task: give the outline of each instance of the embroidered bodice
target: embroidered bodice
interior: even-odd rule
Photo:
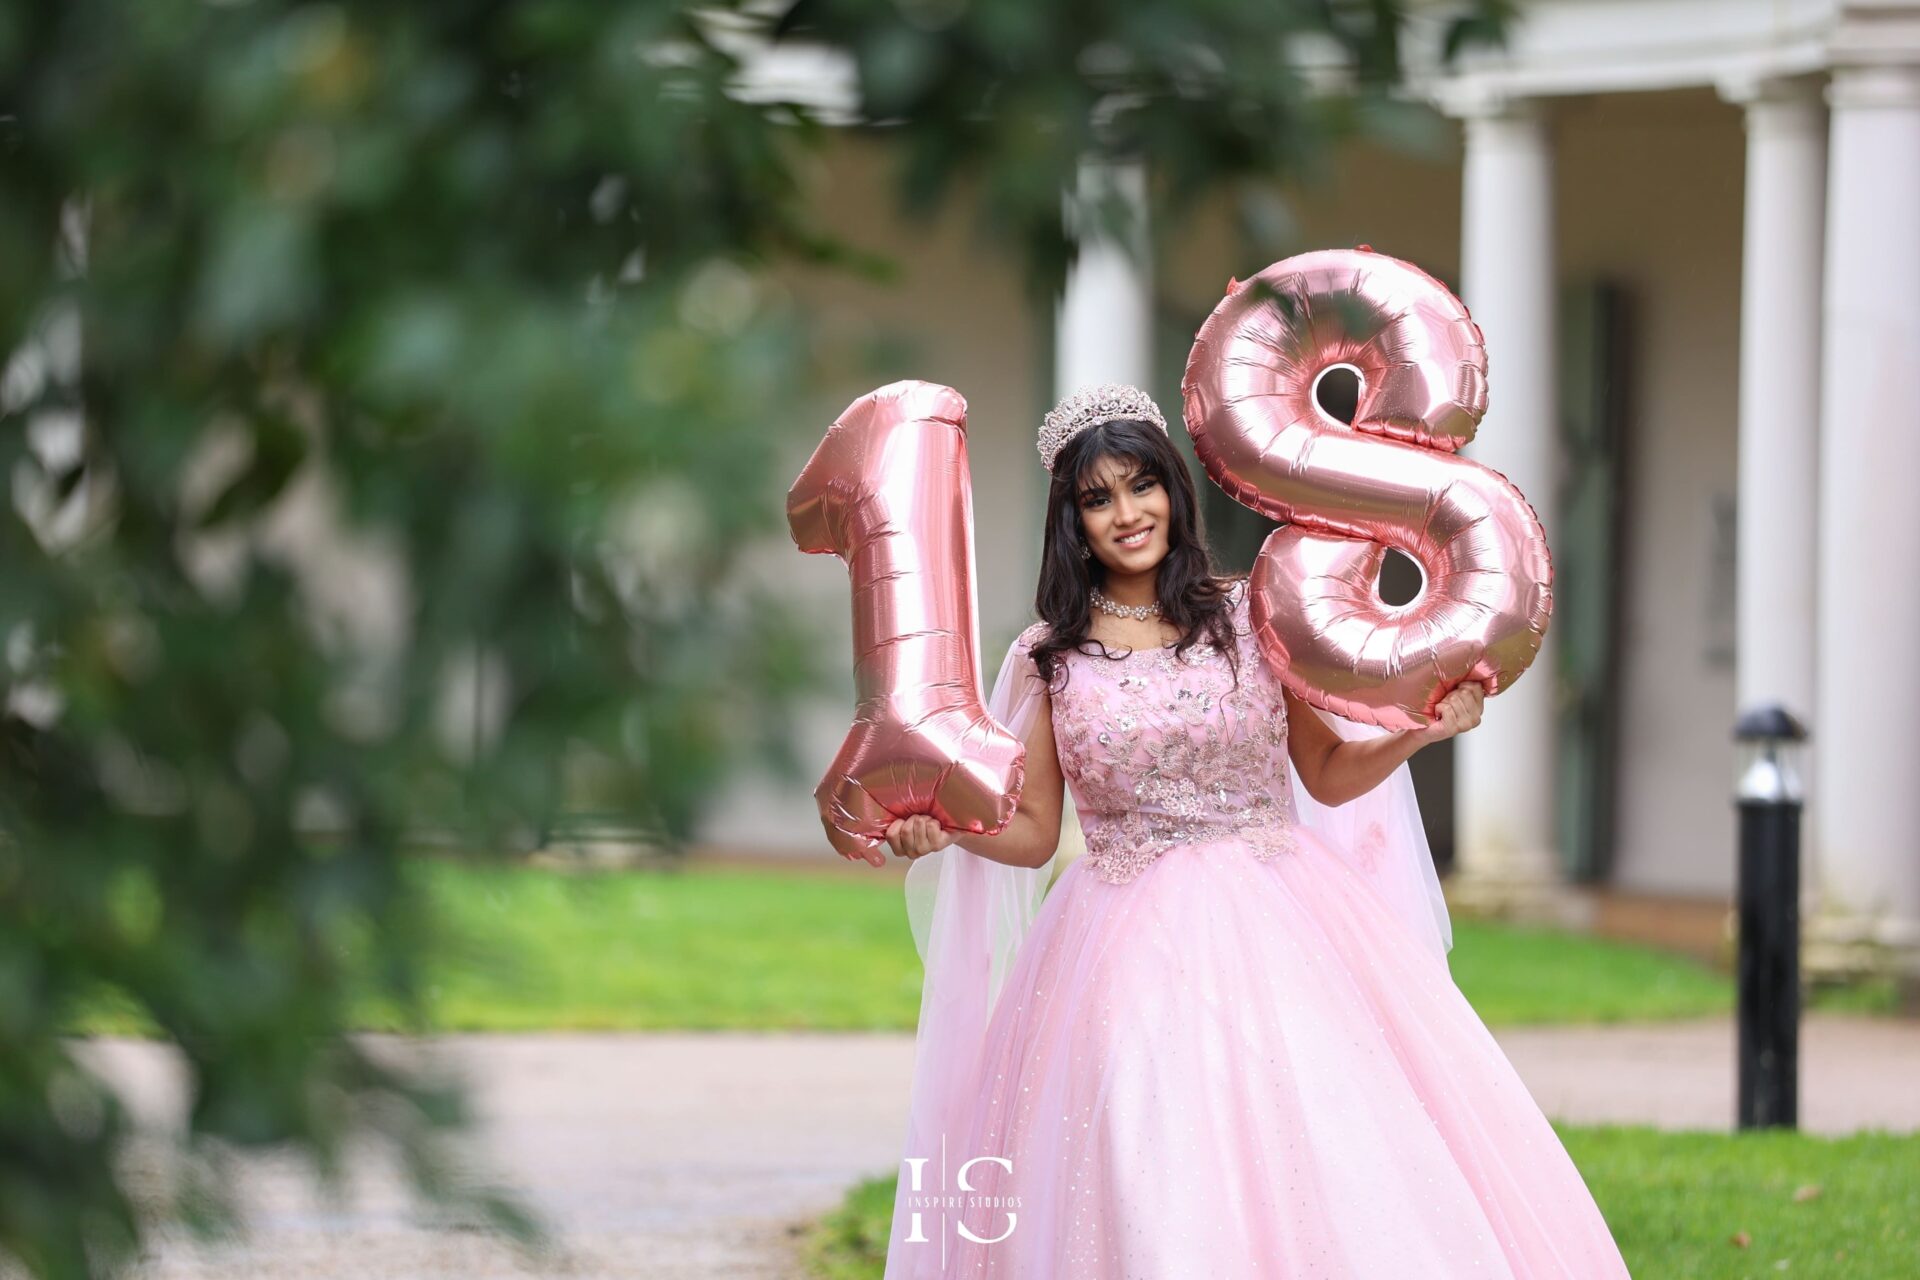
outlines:
[[[1171,647],[1115,651],[1116,659],[1076,651],[1064,654],[1065,672],[1056,674],[1051,711],[1059,760],[1080,817],[1092,869],[1105,881],[1125,884],[1172,847],[1205,840],[1237,839],[1262,859],[1292,849],[1296,817],[1286,759],[1287,716],[1281,685],[1267,667],[1248,622],[1244,580],[1229,597],[1239,664],[1238,688],[1225,654],[1203,639],[1178,657]],[[1021,638],[1030,646],[1044,636],[1045,623],[1035,623]]]

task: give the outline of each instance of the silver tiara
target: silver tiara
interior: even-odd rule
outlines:
[[[1050,472],[1061,449],[1082,431],[1105,422],[1121,419],[1145,420],[1153,423],[1165,433],[1169,430],[1160,410],[1148,394],[1136,387],[1124,384],[1107,384],[1098,387],[1084,388],[1063,399],[1044,417],[1037,446],[1045,467]]]

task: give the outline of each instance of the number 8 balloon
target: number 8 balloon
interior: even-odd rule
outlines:
[[[966,401],[951,387],[911,380],[892,383],[860,398],[836,419],[787,494],[789,529],[802,552],[839,554],[852,580],[857,705],[853,726],[814,794],[825,823],[850,839],[834,843],[844,854],[875,845],[893,818],[929,813],[947,830],[997,835],[1013,817],[1024,779],[1024,744],[987,715],[979,691],[970,476],[965,441]]]
[[[1487,403],[1486,355],[1480,331],[1453,293],[1417,267],[1364,248],[1306,253],[1273,264],[1245,283],[1235,282],[1196,335],[1183,383],[1186,420],[1199,458],[1214,481],[1239,503],[1283,524],[1264,543],[1251,575],[1250,617],[1262,649],[1285,685],[1306,702],[1349,719],[1397,729],[1421,727],[1451,687],[1478,679],[1491,695],[1508,687],[1534,660],[1551,614],[1551,562],[1541,523],[1518,490],[1497,472],[1453,453],[1472,439]],[[1378,594],[1379,573],[1389,547],[1406,553],[1423,572],[1422,590],[1405,605],[1389,605]],[[1341,365],[1357,372],[1361,393],[1351,426],[1326,414],[1316,397],[1321,376]]]

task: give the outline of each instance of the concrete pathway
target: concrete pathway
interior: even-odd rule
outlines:
[[[902,1138],[913,1047],[908,1035],[671,1034],[452,1037],[424,1049],[469,1079],[483,1123],[472,1158],[513,1183],[564,1239],[566,1255],[546,1261],[525,1260],[481,1233],[434,1231],[414,1218],[399,1181],[374,1161],[363,1161],[351,1196],[338,1206],[319,1203],[304,1176],[280,1162],[260,1161],[247,1177],[252,1242],[214,1247],[171,1241],[142,1270],[142,1280],[322,1280],[471,1280],[551,1274],[592,1280],[795,1277],[797,1232],[857,1179],[890,1172]],[[1548,1114],[1580,1122],[1640,1122],[1675,1128],[1727,1129],[1732,1117],[1733,1028],[1714,1020],[1590,1029],[1520,1029],[1499,1034],[1502,1045]],[[1801,1120],[1811,1132],[1920,1131],[1920,1023],[1814,1016],[1803,1033]],[[178,1115],[178,1076],[164,1050],[133,1042],[101,1042],[89,1050],[149,1123],[171,1124]]]
[[[1551,1117],[1579,1123],[1648,1124],[1667,1129],[1732,1129],[1735,1117],[1736,1036],[1731,1019],[1587,1028],[1516,1028],[1495,1035],[1540,1106]],[[1801,1044],[1799,1121],[1806,1132],[1836,1135],[1877,1128],[1904,1133],[1920,1130],[1920,1021],[1811,1015],[1804,1021]]]

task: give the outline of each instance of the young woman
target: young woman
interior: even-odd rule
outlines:
[[[1324,717],[1282,688],[1250,634],[1245,581],[1214,576],[1191,479],[1154,402],[1135,387],[1102,387],[1067,399],[1046,418],[1039,449],[1051,476],[1036,622],[1011,646],[989,710],[1027,743],[1025,784],[1015,817],[999,836],[954,838],[925,816],[894,822],[887,844],[909,860],[909,911],[927,969],[910,1120],[886,1275],[1142,1280],[1338,1277],[1616,1277],[1627,1273],[1598,1209],[1555,1134],[1446,969],[1450,932],[1403,762],[1423,746],[1473,728],[1482,714],[1480,685],[1453,689],[1426,730],[1385,734]],[[1046,891],[1070,785],[1088,848]]]

